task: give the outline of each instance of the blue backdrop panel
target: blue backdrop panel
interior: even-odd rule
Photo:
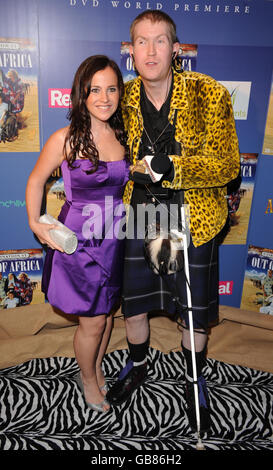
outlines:
[[[37,40],[38,36],[38,27],[37,0],[23,0],[19,2],[16,0],[1,0],[1,13],[0,17],[1,33],[1,37],[20,38],[28,37]]]
[[[161,9],[170,15],[176,23],[178,36],[180,42],[207,44],[234,45],[260,45],[273,46],[272,27],[272,5],[270,0],[226,0],[225,2],[217,0],[202,1],[190,0],[185,1],[175,0],[148,1],[100,0],[38,0],[39,18],[46,26],[49,35],[60,38],[69,39],[93,39],[99,41],[119,41],[121,37],[129,41],[129,26],[131,22],[138,14],[147,9]],[[234,7],[239,6],[239,11]],[[45,36],[40,36],[42,41]]]
[[[219,296],[220,304],[232,306],[240,308],[242,288],[242,279],[243,279],[245,270],[246,254],[245,245],[231,245],[229,246],[220,246],[220,262],[219,277],[220,281],[226,284],[229,283],[230,287],[229,291],[227,293],[223,288],[223,294]]]
[[[271,83],[271,77],[273,65],[273,48],[269,47],[227,46],[198,46],[198,52],[197,71],[213,76],[216,80],[223,81],[251,81],[251,91],[247,119],[245,120],[236,120],[236,128],[239,140],[241,152],[261,152],[263,142],[267,108],[270,93]],[[252,128],[256,132],[250,132]]]
[[[25,190],[28,177],[37,159],[38,154],[34,153],[25,154],[21,153],[9,153],[4,155],[0,154],[1,167],[4,168],[2,175],[0,189],[0,207],[1,229],[1,244],[0,242],[1,251],[9,249],[36,248],[41,246],[36,241],[28,225],[25,204]]]
[[[41,67],[41,102],[43,119],[42,136],[42,145],[54,131],[64,126],[68,125],[67,117],[67,109],[63,108],[49,108],[48,89],[70,89],[72,85],[74,74],[83,60],[88,57],[95,54],[105,54],[117,61],[118,65],[120,60],[120,42],[116,43],[102,41],[102,42],[82,40],[72,41],[74,40],[58,40],[58,47],[56,47],[56,40],[49,39],[40,47]]]

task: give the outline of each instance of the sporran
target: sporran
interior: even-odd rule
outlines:
[[[150,231],[147,227],[144,243],[144,255],[149,267],[153,270],[154,273],[161,275],[166,275],[173,274],[183,269],[184,265],[183,241],[182,234],[180,231],[173,229],[168,230],[168,232],[160,230],[160,224],[156,222],[154,229],[154,236],[150,237]]]

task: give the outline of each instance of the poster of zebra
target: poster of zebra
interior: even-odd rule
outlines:
[[[45,303],[45,298],[41,290],[41,282],[43,267],[43,251],[41,247],[36,249],[32,249],[10,250],[0,251],[0,309],[6,309],[29,305],[31,303],[36,304]]]
[[[273,250],[271,249],[249,245],[243,288],[241,307],[242,309],[255,311],[264,314],[273,315]]]
[[[14,38],[2,38],[0,40],[0,152],[34,152],[40,150],[39,133],[38,88],[38,58],[36,45],[30,39]]]

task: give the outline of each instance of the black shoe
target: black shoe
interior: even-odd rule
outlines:
[[[129,399],[134,391],[146,380],[147,376],[147,363],[139,366],[133,366],[133,362],[130,360],[122,371],[116,383],[111,387],[106,396],[108,402],[113,405],[119,405]]]
[[[199,406],[200,414],[200,431],[205,432],[209,430],[211,422],[210,421],[210,416],[209,399],[205,380],[202,375],[197,379],[198,387]],[[197,431],[196,409],[195,407],[194,384],[188,380],[186,380],[186,395],[185,395],[187,406],[186,410],[189,422],[190,425],[193,431]]]

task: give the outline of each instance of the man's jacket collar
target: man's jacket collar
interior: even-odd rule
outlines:
[[[172,69],[174,78],[172,98],[170,104],[170,109],[183,109],[188,108],[188,100],[186,86],[185,73],[179,73]],[[142,81],[140,75],[137,78],[133,80],[132,85],[129,90],[129,92],[125,100],[125,105],[140,110],[140,90]]]

